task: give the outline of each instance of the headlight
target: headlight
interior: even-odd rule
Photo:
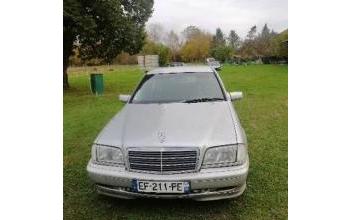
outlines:
[[[230,146],[225,146],[209,148],[206,152],[205,155],[203,162],[203,166],[208,167],[213,167],[230,166],[234,163],[236,162],[236,146],[232,145]]]
[[[124,160],[123,155],[121,149],[114,147],[98,145],[94,145],[94,146],[96,150],[96,160],[97,162],[113,164],[119,165],[123,165],[124,164]]]
[[[245,160],[246,162],[248,156],[247,145],[242,144],[238,144],[240,145],[237,145],[237,155],[236,164],[240,165],[245,163]]]
[[[210,148],[206,151],[203,162],[203,167],[221,167],[237,165],[243,164],[247,158],[247,149],[246,145],[238,144],[240,145],[236,145],[224,146]]]

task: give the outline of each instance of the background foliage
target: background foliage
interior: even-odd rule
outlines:
[[[163,26],[159,24],[150,24],[147,29],[147,37],[144,41],[144,45],[138,54],[155,54],[160,56],[160,65],[166,65],[171,62],[175,61],[190,62],[196,62],[204,63],[207,57],[212,57],[224,63],[239,63],[237,64],[259,61],[265,63],[288,63],[288,29],[278,34],[274,30],[270,30],[269,26],[265,24],[260,32],[257,31],[257,26],[252,26],[249,30],[247,36],[242,40],[235,30],[231,30],[227,36],[220,28],[217,28],[214,34],[202,30],[195,26],[188,26],[179,34],[173,30],[167,32]],[[123,52],[123,56],[118,55],[119,58],[113,59],[113,63],[122,64],[133,64],[137,62],[136,56]],[[72,65],[91,65],[91,63],[100,64],[104,64],[104,60],[95,59],[87,61],[83,61],[73,55],[70,59],[75,60]]]
[[[146,55],[151,54],[155,55],[159,55],[159,63],[161,66],[165,65],[170,62],[172,56],[171,49],[163,44],[161,43],[157,43],[153,41],[149,40],[147,40],[143,48],[142,49],[141,54]]]
[[[135,1],[126,0],[64,0],[63,17],[63,38],[64,42],[63,53],[63,84],[65,88],[69,87],[67,75],[67,68],[69,64],[69,57],[76,52],[80,59],[85,60],[97,59],[101,62],[109,63],[120,53],[124,51],[133,54],[138,53],[141,49],[144,43],[145,35],[145,23],[152,14],[153,0],[133,0]]]

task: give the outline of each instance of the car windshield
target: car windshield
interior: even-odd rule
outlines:
[[[146,75],[138,87],[132,99],[131,103],[157,103],[180,102],[190,103],[197,102],[218,101],[225,100],[219,83],[214,74],[209,72],[204,73],[200,73],[173,73]]]

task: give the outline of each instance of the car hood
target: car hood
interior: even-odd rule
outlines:
[[[128,104],[109,122],[96,139],[95,143],[113,146],[128,147],[183,147],[194,146],[201,147],[221,145],[237,143],[234,123],[229,106],[229,102],[224,101],[222,102],[188,103],[152,104]]]

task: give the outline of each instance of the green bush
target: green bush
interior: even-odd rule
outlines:
[[[137,64],[137,56],[135,55],[131,55],[125,52],[123,52],[119,54],[113,61],[114,64],[128,65]]]
[[[230,47],[225,45],[220,45],[222,46],[218,46],[211,49],[211,53],[212,57],[213,57],[217,60],[221,62],[224,62],[231,59],[232,51],[233,51]]]
[[[160,66],[164,66],[168,63],[170,62],[172,56],[171,51],[169,48],[164,45],[160,43],[156,43],[151,41],[147,41],[144,46],[142,50],[142,54],[145,55],[159,55],[159,64]]]

